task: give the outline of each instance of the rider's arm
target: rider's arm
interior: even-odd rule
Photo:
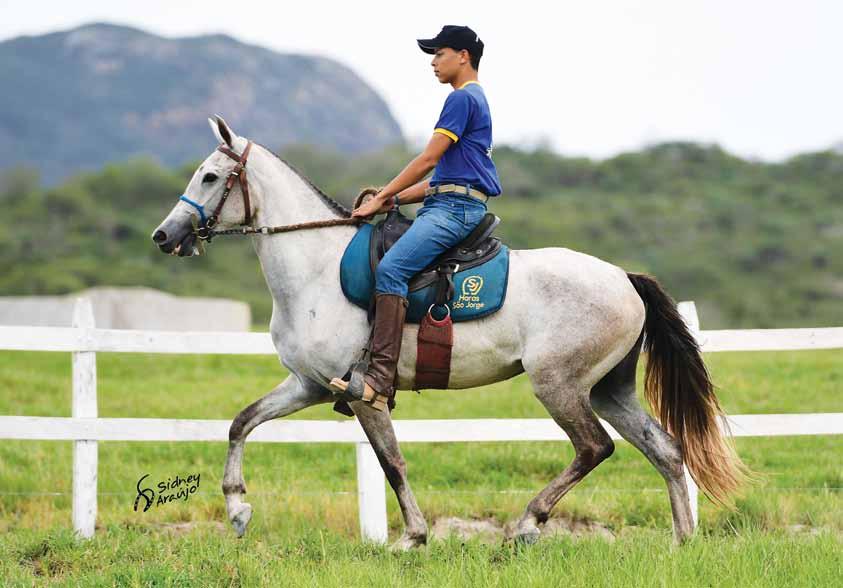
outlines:
[[[398,196],[401,204],[406,204],[420,202],[424,200],[425,196],[425,190],[430,186],[430,179],[425,179],[413,185],[406,189],[399,192]]]
[[[424,189],[418,189],[422,184],[421,180],[436,166],[440,158],[453,142],[451,138],[441,133],[434,133],[424,151],[416,157],[391,181],[375,197],[382,203],[392,199],[394,195],[405,189],[408,193],[408,199],[404,200],[403,193],[400,199],[402,203],[417,202],[424,200]]]

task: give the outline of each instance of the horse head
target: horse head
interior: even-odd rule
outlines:
[[[202,238],[203,229],[218,229],[248,224],[257,210],[257,202],[251,201],[247,183],[245,179],[245,161],[252,144],[246,139],[235,134],[221,116],[207,120],[220,145],[202,162],[194,173],[179,201],[152,234],[152,239],[162,252],[180,256],[189,256],[200,253],[196,241]]]

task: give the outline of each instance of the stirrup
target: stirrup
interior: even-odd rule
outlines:
[[[334,391],[342,394],[342,398],[348,402],[359,401],[361,400],[368,403],[377,410],[383,411],[387,408],[388,397],[377,393],[369,386],[365,382],[364,375],[368,368],[368,362],[362,360],[353,364],[350,372],[350,376],[348,380],[344,380],[339,378],[333,378],[328,386]]]

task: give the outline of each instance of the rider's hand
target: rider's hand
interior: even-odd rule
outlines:
[[[394,206],[394,197],[390,196],[384,200],[378,195],[376,195],[357,208],[352,211],[352,218],[361,217],[366,219],[375,215],[388,212]]]
[[[394,196],[390,196],[385,200],[383,202],[380,209],[378,210],[378,214],[385,213],[389,212],[394,206],[394,202],[395,198]]]

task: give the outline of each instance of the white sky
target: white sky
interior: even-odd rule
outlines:
[[[822,149],[843,141],[843,63],[843,2],[839,0],[616,0],[549,0],[418,2],[367,0],[328,2],[321,0],[261,2],[249,0],[161,1],[80,0],[57,2],[0,0],[0,39],[64,29],[97,20],[125,24],[167,36],[224,32],[241,40],[281,51],[325,55],[348,64],[383,95],[407,136],[417,142],[427,139],[450,87],[440,85],[433,76],[428,57],[417,48],[415,38],[435,36],[443,24],[468,24],[487,44],[479,73],[492,109],[495,142],[525,145],[546,142],[564,154],[603,157],[658,141],[683,139],[717,143],[744,157],[779,159],[802,151]],[[11,82],[1,80],[6,92]]]

